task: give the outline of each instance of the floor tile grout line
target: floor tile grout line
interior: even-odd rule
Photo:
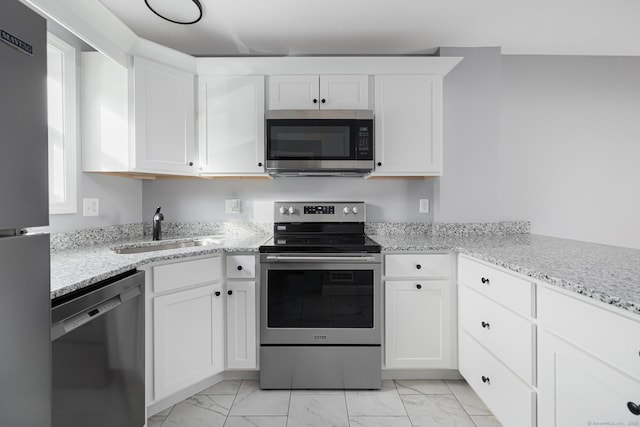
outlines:
[[[412,427],[415,427],[414,423],[407,409],[404,401],[401,394],[399,392],[397,388],[397,384],[395,380],[393,380],[394,387],[396,388],[396,392],[397,392],[406,414],[407,414],[407,418],[409,421]]]

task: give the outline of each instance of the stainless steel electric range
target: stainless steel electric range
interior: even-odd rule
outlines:
[[[274,238],[259,248],[261,267],[260,316],[260,386],[264,389],[375,389],[381,387],[381,247],[364,234],[365,202],[275,202]]]

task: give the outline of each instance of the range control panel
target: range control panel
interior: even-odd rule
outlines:
[[[274,203],[274,222],[365,222],[365,202],[360,201],[352,202],[293,202],[279,201]]]

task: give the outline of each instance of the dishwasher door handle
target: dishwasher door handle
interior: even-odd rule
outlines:
[[[66,319],[60,321],[52,325],[51,334],[51,340],[54,341],[59,338],[88,323],[93,320],[102,316],[113,310],[127,301],[141,295],[141,288],[137,286],[126,291],[101,303],[83,311]]]

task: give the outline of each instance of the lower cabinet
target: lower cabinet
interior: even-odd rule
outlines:
[[[603,425],[620,426],[640,426],[640,380],[633,378],[550,333],[546,332],[541,335],[540,346],[540,362],[539,397],[540,401],[539,426],[552,427]]]
[[[221,283],[213,284],[156,297],[153,301],[154,377],[154,394],[156,401],[201,380],[224,370],[224,325],[222,287]]]
[[[227,369],[257,369],[256,307],[256,281],[228,281],[226,301],[227,337],[226,347],[227,351]]]
[[[447,280],[426,280],[422,281],[385,281],[385,363],[387,368],[452,368],[451,342],[455,339],[451,318],[451,283]]]

